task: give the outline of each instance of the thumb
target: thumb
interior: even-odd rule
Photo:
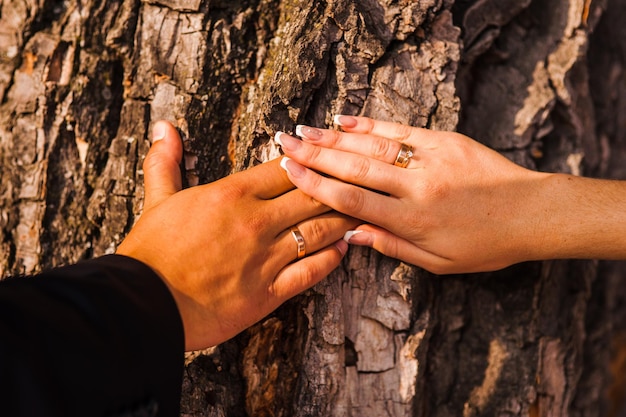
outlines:
[[[152,134],[152,145],[143,163],[145,196],[144,206],[144,210],[149,209],[159,204],[170,196],[182,189],[182,180],[179,165],[182,158],[182,144],[181,139],[176,129],[171,123],[164,121],[158,121],[153,125]]]

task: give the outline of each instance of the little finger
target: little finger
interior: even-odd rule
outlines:
[[[362,225],[356,230],[347,232],[344,236],[344,240],[353,245],[366,246],[370,247],[387,256],[398,259],[404,262],[415,265],[437,274],[450,273],[451,260],[435,254],[424,249],[402,236],[397,235],[385,229],[372,225]]]
[[[311,287],[323,279],[337,267],[348,250],[348,246],[344,241],[339,241],[324,248],[313,254],[286,266],[277,276],[269,288],[270,297],[275,304],[277,306],[288,299]]]

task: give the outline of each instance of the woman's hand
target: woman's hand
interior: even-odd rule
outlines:
[[[119,247],[117,253],[135,258],[147,264],[161,276],[173,294],[182,317],[187,350],[199,349],[225,341],[264,317],[286,300],[320,281],[338,265],[347,249],[347,244],[340,239],[346,231],[356,226],[358,222],[335,212],[293,187],[276,160],[206,185],[181,190],[179,165],[182,155],[181,141],[173,125],[159,121],[153,128],[155,140],[144,162],[145,188],[145,201],[143,214]],[[297,226],[305,240],[307,256],[297,261],[298,246],[290,230],[291,226]]]
[[[339,116],[335,119],[345,132],[299,126],[297,132],[302,137],[302,141],[279,132],[276,137],[288,159],[283,160],[283,165],[295,185],[310,196],[341,212],[368,222],[346,236],[350,243],[373,247],[384,254],[422,267],[436,273],[450,273],[495,270],[523,260],[544,258],[558,253],[550,253],[550,233],[556,224],[547,228],[543,220],[550,212],[550,175],[531,171],[516,165],[497,153],[463,135],[449,132],[438,132],[359,117]],[[394,165],[403,143],[412,146],[414,154],[405,169]],[[314,171],[322,172],[333,178],[321,175]]]

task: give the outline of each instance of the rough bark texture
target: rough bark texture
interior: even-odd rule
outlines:
[[[151,121],[164,118],[176,123],[185,139],[187,185],[205,183],[279,155],[271,139],[276,130],[292,131],[297,123],[329,126],[335,113],[358,114],[441,130],[460,130],[501,152],[519,164],[541,170],[626,178],[626,49],[625,6],[618,0],[333,0],[222,0],[67,0],[0,0],[0,275],[26,273],[114,251],[141,211],[143,195],[141,163],[149,147],[148,132]],[[626,296],[621,265],[586,261],[557,261],[521,264],[496,273],[441,278],[364,249],[353,248],[343,265],[321,284],[290,302],[244,334],[221,346],[189,355],[183,386],[182,410],[184,416],[621,416],[626,383]]]

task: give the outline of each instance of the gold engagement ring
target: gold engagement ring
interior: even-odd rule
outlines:
[[[413,149],[410,145],[402,144],[400,149],[394,162],[393,165],[404,168],[408,166],[410,160],[413,156]]]

